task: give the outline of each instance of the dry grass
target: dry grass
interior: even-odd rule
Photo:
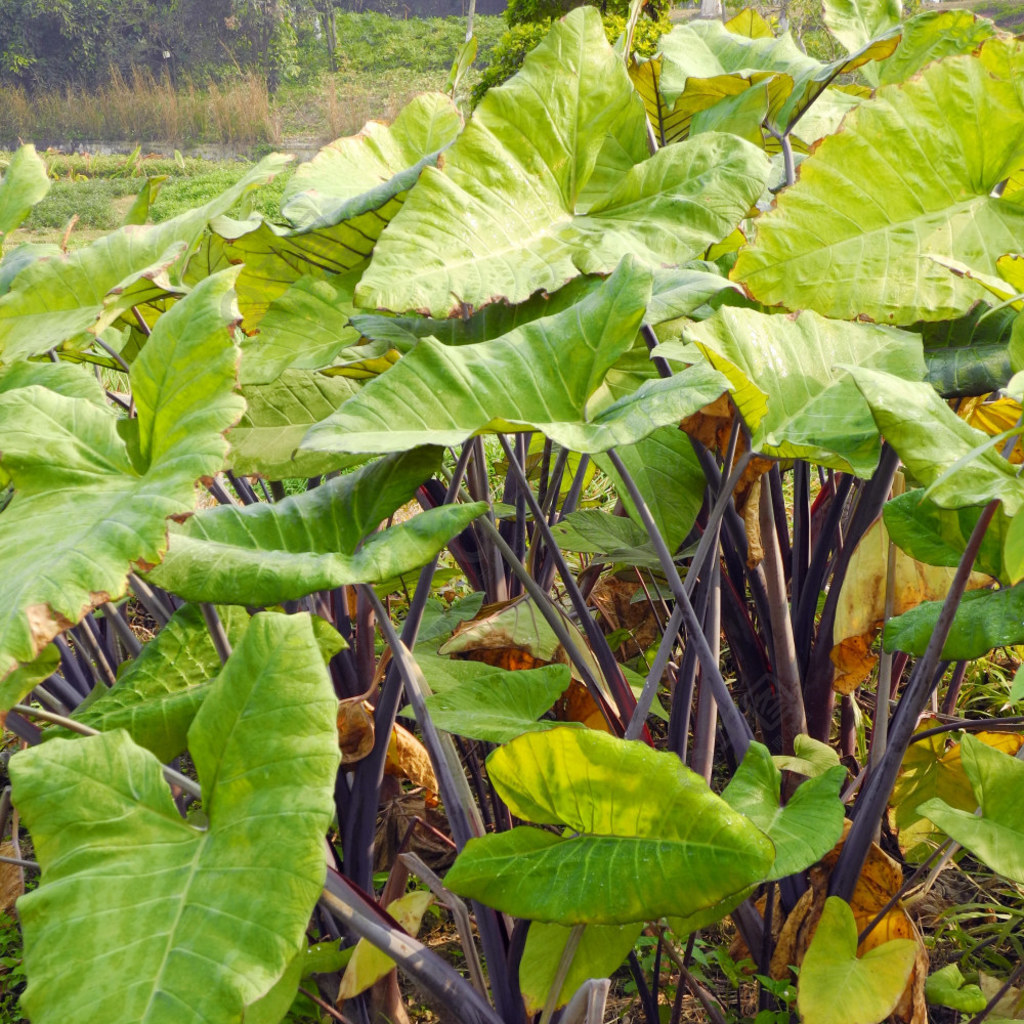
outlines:
[[[208,141],[238,145],[279,144],[281,139],[280,120],[262,79],[254,74],[243,74],[227,85],[212,84],[202,90],[190,83],[177,88],[167,78],[156,79],[149,72],[136,69],[127,79],[115,70],[109,83],[93,93],[53,91],[29,94],[19,87],[0,87],[0,139],[30,141],[42,144],[89,139],[118,140],[159,140],[177,144]]]

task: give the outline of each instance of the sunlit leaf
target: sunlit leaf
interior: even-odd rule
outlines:
[[[258,615],[219,677],[189,731],[189,747],[202,784],[209,828],[202,832],[181,819],[156,758],[122,732],[44,743],[11,760],[15,800],[30,829],[43,873],[39,888],[19,902],[29,986],[21,1000],[38,1024],[73,1019],[84,1024],[150,1021],[183,1024],[240,1019],[245,1007],[267,993],[305,943],[305,929],[324,879],[323,835],[331,820],[338,755],[334,732],[335,695],[305,616]],[[223,970],[227,949],[235,969]]]
[[[1024,45],[993,38],[975,56],[953,57],[930,66],[907,84],[884,87],[845,118],[844,130],[826,139],[801,166],[797,184],[780,195],[772,212],[759,219],[755,241],[740,254],[732,274],[762,303],[812,309],[837,320],[864,317],[895,324],[948,319],[964,313],[986,293],[973,281],[953,275],[926,255],[949,256],[983,273],[994,274],[996,258],[1014,249],[1024,229],[1024,206],[989,194],[1024,158],[1024,100],[1016,86]],[[900,137],[900,147],[880,147],[879,139]],[[972,118],[949,117],[949,110],[972,109]]]
[[[668,915],[689,919],[693,928],[716,919],[738,903],[769,870],[774,854],[771,842],[745,818],[734,811],[673,755],[593,731],[561,728],[522,736],[495,751],[488,759],[488,775],[515,816],[540,824],[559,824],[569,830],[563,836],[527,826],[469,841],[446,878],[446,884],[457,892],[518,916],[561,923],[620,924]]]
[[[815,1024],[879,1024],[895,1007],[913,970],[916,944],[906,939],[891,940],[857,958],[857,927],[848,903],[836,897],[831,897],[826,901],[824,910],[802,964],[798,985],[798,1008],[803,1020]]]

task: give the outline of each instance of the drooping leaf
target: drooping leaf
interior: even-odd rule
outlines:
[[[22,1004],[38,1024],[73,1019],[84,1024],[239,1021],[245,1007],[266,994],[305,945],[305,929],[324,879],[323,835],[331,820],[338,754],[334,732],[336,698],[305,616],[261,615],[254,619],[189,729],[189,746],[202,783],[209,828],[201,832],[181,819],[156,758],[119,732],[42,744],[19,755],[11,764],[15,801],[30,827],[43,874],[41,886],[19,903],[29,982]],[[225,950],[230,950],[232,970],[224,970]]]
[[[58,649],[52,644],[46,646],[34,660],[17,668],[13,672],[0,682],[0,729],[6,713],[13,705],[18,703],[37,686],[60,668],[60,659]]]
[[[977,805],[962,759],[962,748],[959,742],[949,745],[949,734],[940,734],[915,740],[908,746],[890,800],[894,824],[900,831],[901,844],[905,847],[921,838],[919,806],[927,800],[938,799],[956,809],[973,812]],[[977,734],[976,738],[984,744],[1012,755],[1020,749],[1023,739],[1015,733],[994,731]],[[938,724],[936,718],[924,718],[918,730],[926,730]]]
[[[503,298],[517,304],[539,289],[553,290],[580,273],[609,273],[628,252],[651,266],[679,264],[695,257],[734,228],[759,195],[769,171],[766,156],[736,137],[710,134],[648,157],[643,109],[618,58],[604,38],[600,16],[591,8],[572,10],[528,58],[517,76],[486,94],[466,128],[445,155],[442,169],[426,167],[402,210],[382,236],[355,296],[361,305],[401,311],[418,310],[442,317]],[[609,137],[621,148],[624,173],[597,179],[599,157]]]
[[[152,641],[145,645],[139,656],[127,664],[114,686],[74,714],[76,720],[103,733],[123,728],[137,745],[151,751],[160,761],[167,763],[184,751],[188,730],[221,667],[221,662],[198,606],[186,605],[178,610]],[[238,646],[250,621],[243,609],[228,606],[219,609],[219,616],[232,647]]]
[[[924,489],[915,489],[898,496],[887,502],[883,510],[884,521],[892,542],[913,559],[930,565],[953,567],[958,565],[981,512],[979,507],[965,507],[957,509],[943,509],[924,497]],[[974,568],[980,572],[996,578],[1005,579],[1003,553],[1002,549],[1011,521],[998,510],[983,539]]]
[[[1020,643],[1024,638],[1024,583],[992,591],[986,590],[965,594],[957,610],[947,639],[942,650],[942,660],[971,660],[982,656],[996,647]],[[883,633],[883,642],[886,650],[900,650],[913,655],[923,654],[932,635],[942,606],[942,601],[928,601],[889,621]]]
[[[669,915],[707,924],[734,907],[769,870],[774,856],[771,842],[745,818],[732,810],[673,755],[590,730],[562,728],[521,736],[494,752],[488,759],[488,775],[513,814],[528,821],[565,826],[564,836],[526,826],[469,841],[447,875],[446,883],[452,890],[517,916],[560,923],[622,924]]]
[[[774,210],[760,219],[755,241],[741,252],[732,274],[760,302],[810,309],[839,320],[863,317],[894,324],[958,317],[986,294],[976,282],[952,274],[926,256],[952,257],[983,273],[994,274],[996,258],[1011,249],[1024,228],[1024,206],[992,195],[990,191],[1024,160],[1024,101],[1014,83],[1024,56],[1024,45],[993,38],[974,56],[953,57],[926,68],[920,76],[900,86],[886,86],[846,117],[843,131],[826,139],[801,166],[799,182],[779,196]],[[878,149],[878,139],[900,137],[899,148]],[[976,118],[949,117],[949,110],[972,109]]]
[[[789,316],[768,316],[749,309],[723,306],[712,318],[688,327],[683,337],[696,343],[711,365],[730,379],[732,397],[752,433],[753,448],[768,455],[800,458],[867,477],[874,471],[880,452],[878,429],[844,363],[876,368],[907,379],[920,380],[925,372],[918,335],[879,326],[829,321],[809,311]],[[661,345],[655,353],[678,359],[681,355],[679,342]]]
[[[829,897],[802,964],[798,985],[798,1008],[803,1019],[814,1024],[878,1024],[896,1007],[913,969],[916,951],[914,942],[907,939],[890,940],[857,958],[857,927],[849,905],[837,897]]]
[[[273,503],[218,507],[202,511],[172,528],[169,548],[163,564],[150,572],[152,581],[188,600],[221,603],[244,602],[263,606],[300,598],[319,589],[330,589],[350,583],[385,581],[420,567],[486,508],[483,504],[449,505],[426,511],[377,534],[376,528],[414,494],[415,488],[437,469],[439,451],[419,449],[378,461],[354,473],[329,480],[313,490]]]
[[[1011,375],[1009,348],[1016,312],[1009,308],[997,310],[982,304],[955,320],[915,325],[922,335],[928,382],[944,397],[982,396],[1003,387]]]
[[[305,230],[334,225],[348,218],[360,199],[367,193],[395,195],[412,187],[424,166],[436,164],[439,153],[455,139],[462,127],[462,119],[454,102],[442,93],[425,93],[414,97],[399,113],[390,126],[377,121],[369,121],[357,135],[339,139],[322,148],[312,160],[300,166],[286,185],[282,201],[282,213],[294,226]]]
[[[490,342],[453,347],[425,338],[392,369],[370,382],[336,413],[310,429],[300,450],[381,452],[403,450],[418,444],[453,445],[484,429],[535,428],[572,451],[591,452],[640,440],[661,426],[677,422],[721,393],[724,381],[719,375],[702,366],[667,380],[649,379],[636,392],[597,410],[590,400],[615,362],[632,347],[649,293],[650,276],[627,260],[603,286],[566,311],[530,323]]]
[[[1024,503],[1024,484],[1017,477],[1015,468],[995,450],[988,436],[959,419],[929,384],[909,382],[874,370],[851,369],[851,374],[871,408],[878,428],[897,452],[915,481],[926,486],[925,495],[941,508],[959,508],[981,505],[995,499],[1001,500],[1005,514],[1013,517]]]
[[[619,926],[587,925],[582,934],[568,973],[556,1001],[556,1007],[564,1006],[587,979],[607,977],[620,967],[632,949],[643,928],[642,923]],[[572,928],[554,923],[531,922],[519,967],[520,986],[528,1015],[543,1011]]]
[[[598,556],[598,560],[621,562],[658,568],[660,563],[645,530],[630,519],[595,509],[577,510],[564,517],[551,527],[552,534],[562,550],[580,552]]]
[[[551,728],[553,723],[549,721],[537,721],[569,687],[571,679],[568,667],[563,665],[550,665],[523,671],[511,671],[467,661],[457,663],[461,674],[470,676],[444,688],[426,699],[427,707],[436,726],[448,732],[468,738],[497,743],[504,743],[523,733]],[[434,687],[438,676],[425,671],[429,683]]]
[[[961,740],[961,753],[963,764],[982,814],[979,818],[970,812],[951,807],[941,799],[933,798],[920,805],[919,811],[993,870],[1019,883],[1024,881],[1024,838],[1017,794],[1024,783],[1024,762],[992,748],[968,733]]]
[[[580,681],[582,677],[550,625],[529,596],[525,595],[497,608],[482,609],[480,615],[460,627],[451,638],[438,647],[438,655],[459,655],[506,667],[510,656],[516,660],[516,668],[535,667],[537,663],[548,664],[556,663],[568,665],[574,680]],[[556,606],[558,614],[594,678],[600,680],[602,673],[576,622]]]
[[[45,162],[38,156],[33,145],[23,145],[14,154],[8,164],[0,185],[0,238],[20,226],[31,210],[49,191],[50,181]]]
[[[247,404],[246,412],[227,436],[231,445],[230,464],[237,474],[258,474],[272,480],[320,475],[357,465],[366,459],[361,456],[322,452],[300,452],[296,450],[310,427],[330,415],[359,391],[360,384],[346,377],[332,377],[308,371],[286,370],[274,382],[263,385],[252,385],[241,388]]]
[[[158,563],[166,546],[167,516],[189,514],[195,501],[195,481],[219,472],[228,446],[222,435],[241,413],[242,401],[233,391],[237,351],[231,337],[237,313],[231,300],[234,271],[228,271],[202,283],[160,319],[146,347],[146,358],[137,360],[130,377],[139,417],[121,422],[129,444],[119,436],[119,422],[113,412],[85,398],[69,398],[36,386],[0,394],[0,446],[3,467],[14,483],[15,496],[0,515],[0,604],[9,611],[0,630],[0,676],[34,657],[52,638],[97,606],[124,595],[130,569]],[[68,494],[74,492],[73,514],[69,515]]]
[[[845,811],[837,793],[846,776],[846,769],[838,764],[821,774],[802,783],[784,805],[780,804],[782,776],[766,747],[754,741],[748,748],[740,765],[722,793],[723,800],[748,818],[772,840],[776,853],[775,862],[767,876],[768,880],[777,880],[802,871],[819,860],[834,847],[842,834]]]

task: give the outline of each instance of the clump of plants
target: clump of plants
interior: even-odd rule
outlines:
[[[1024,836],[1020,816],[1023,674],[1002,650],[1024,643],[1024,484],[1020,475],[1024,194],[1024,42],[974,15],[833,0],[825,22],[844,53],[830,62],[809,57],[756,13],[674,27],[651,58],[610,46],[599,10],[574,8],[466,120],[447,92],[418,95],[393,121],[335,141],[284,180],[291,160],[273,153],[216,194],[157,221],[153,180],[142,184],[124,226],[71,253],[28,243],[0,260],[0,711],[15,746],[0,797],[0,885],[15,888],[26,984],[18,1010],[34,1023],[402,1021],[424,1004],[463,1024],[600,1023],[616,977],[645,1024],[697,1015],[718,1024],[732,1014],[721,975],[743,994],[736,1016],[764,1024],[796,1015],[809,1024],[918,1024],[937,1014],[1006,1021],[1020,1017]],[[0,235],[11,234],[53,185],[42,160],[27,146],[13,155],[0,186]],[[417,938],[427,913],[442,914],[459,952],[444,958]],[[937,898],[948,878],[972,879],[973,902]],[[977,666],[1007,666],[986,678],[1002,699],[979,704]],[[276,179],[281,195],[272,217],[255,200]]]

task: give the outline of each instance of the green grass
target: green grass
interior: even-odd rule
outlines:
[[[18,999],[25,986],[25,976],[22,968],[20,931],[16,922],[9,915],[0,913],[0,1024],[30,1024],[18,1011]]]

